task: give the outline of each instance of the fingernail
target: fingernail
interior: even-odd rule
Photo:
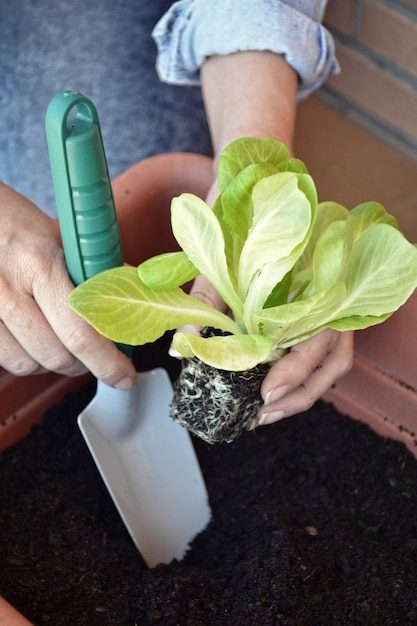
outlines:
[[[131,389],[134,385],[136,380],[135,378],[127,377],[125,377],[113,385],[116,388],[122,390],[127,390]]]
[[[285,417],[285,412],[280,410],[277,411],[269,412],[266,411],[261,413],[261,414],[258,420],[258,426],[260,426],[268,424],[279,420]]]
[[[176,333],[184,333],[189,334],[195,336],[200,336],[200,329],[193,325],[186,325],[177,329]],[[173,343],[171,343],[168,352],[169,356],[178,359],[182,359],[184,356],[173,347]]]
[[[170,356],[177,359],[181,359],[183,358],[182,355],[171,345],[168,351],[169,356]]]
[[[186,325],[180,328],[179,328],[177,332],[180,332],[190,334],[195,336],[199,336],[200,334],[200,329],[197,327],[193,325]]]
[[[265,404],[269,404],[283,397],[289,391],[290,387],[289,385],[282,385],[272,390],[266,394],[265,400]]]

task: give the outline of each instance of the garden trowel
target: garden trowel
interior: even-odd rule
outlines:
[[[211,516],[206,488],[188,432],[169,418],[169,405],[172,395],[171,383],[165,370],[157,369],[138,374],[136,386],[130,391],[118,390],[98,381],[96,396],[79,416],[78,423],[103,479],[131,536],[149,567],[183,557],[191,540],[207,526]],[[92,102],[79,92],[64,92],[57,95],[49,105],[46,116],[46,133],[59,220],[68,272],[76,285],[100,272],[123,263],[119,231],[97,112]],[[126,346],[119,346],[125,351],[130,349]]]

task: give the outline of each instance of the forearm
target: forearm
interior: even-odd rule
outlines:
[[[284,60],[282,56],[268,51],[249,51],[227,55],[210,57],[204,64],[201,71],[202,89],[213,145],[216,158],[228,143],[242,136],[269,137],[283,141],[292,149],[296,107],[297,74]]]

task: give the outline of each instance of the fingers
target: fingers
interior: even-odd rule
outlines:
[[[0,308],[2,315],[1,339],[3,340],[3,354],[0,360],[3,367],[16,375],[25,375],[47,370],[70,376],[76,376],[86,372],[86,367],[73,356],[62,344],[39,309],[32,297],[27,294],[18,294],[9,288],[0,290]]]
[[[190,295],[200,300],[206,304],[213,307],[218,310],[224,312],[227,310],[227,306],[225,304],[222,299],[214,288],[204,276],[198,275],[194,281],[190,291]]]
[[[48,321],[51,329],[62,346],[61,351],[56,345],[54,355],[58,362],[58,367],[67,371],[77,371],[77,369],[86,367],[95,376],[109,385],[124,389],[128,389],[133,385],[136,378],[136,371],[131,361],[110,341],[100,335],[86,322],[72,311],[68,305],[68,296],[74,287],[66,273],[56,264],[51,270],[47,279],[35,281],[33,285],[33,294],[41,312]],[[49,340],[53,341],[49,335]]]
[[[4,324],[0,321],[0,365],[9,372],[17,376],[23,376],[40,373],[43,369],[36,360],[33,359],[22,347],[16,340]]]
[[[261,395],[266,403],[272,402],[297,387],[310,376],[317,366],[322,362],[324,358],[334,347],[339,338],[339,334],[327,329],[322,332],[299,344],[293,347],[290,352],[280,359],[271,369],[265,378],[261,388]]]
[[[0,323],[0,365],[12,374],[22,376],[50,371],[69,376],[77,376],[84,373],[89,369],[95,376],[110,385],[125,389],[130,388],[135,381],[136,373],[131,361],[117,349],[113,343],[102,337],[85,322],[70,310],[67,303],[69,293],[73,288],[64,268],[57,269],[47,278],[33,282],[33,296],[16,291],[3,279],[0,285],[0,308],[2,319]]]
[[[206,304],[220,311],[225,312],[227,307],[217,292],[205,277],[200,275],[195,278],[189,293],[194,297]],[[182,332],[194,335],[199,335],[201,330],[201,326],[189,325],[178,328],[178,332]],[[174,349],[171,344],[169,351],[170,356],[181,359],[182,355]]]
[[[132,362],[109,341],[102,337],[84,321],[68,308],[68,295],[73,288],[66,269],[56,223],[38,209],[35,205],[19,194],[0,183],[0,365],[14,374],[23,375],[49,370],[68,375],[75,376],[89,369],[106,383],[125,388],[132,385],[136,375]]]
[[[348,372],[352,364],[353,358],[353,332],[346,332],[340,333],[327,329],[317,335],[295,346],[292,350],[273,366],[265,379],[261,389],[261,393],[265,403],[259,411],[255,425],[264,425],[272,423],[280,419],[308,410],[334,383],[337,379]]]

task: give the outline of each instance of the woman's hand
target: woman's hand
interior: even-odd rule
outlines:
[[[267,425],[286,417],[300,413],[311,407],[338,379],[350,370],[353,360],[353,343],[354,333],[346,331],[342,333],[330,329],[326,329],[316,335],[295,346],[275,364],[270,369],[261,386],[261,393],[264,403],[250,429],[263,425]],[[215,289],[203,276],[198,276],[191,287],[190,294],[222,312],[226,312],[227,308]],[[207,203],[212,206],[217,195],[217,189],[214,183],[207,196]],[[188,325],[180,330],[198,335],[199,329]]]
[[[257,418],[252,424],[252,428],[262,425],[270,424],[279,420],[307,410],[342,376],[350,370],[353,360],[353,331],[338,332],[330,329],[326,329],[316,335],[295,346],[275,364],[271,368],[264,380],[261,389],[261,394],[265,404],[259,410]]]
[[[31,202],[5,185],[0,184],[0,366],[15,375],[37,374],[52,371],[70,376],[77,376],[89,370],[98,378],[111,385],[126,388],[132,385],[136,374],[132,363],[109,341],[101,336],[69,308],[67,301],[73,286],[67,272],[57,222],[44,214]]]
[[[295,346],[271,367],[261,386],[261,394],[264,402],[250,428],[271,424],[281,419],[306,411],[341,377],[349,371],[353,362],[353,343],[354,333],[350,331],[340,332],[329,329],[325,329],[316,335]],[[220,297],[208,281],[202,276],[197,276],[189,293],[205,303],[225,312],[226,308]],[[193,326],[188,326],[179,330],[198,335],[200,330]]]

